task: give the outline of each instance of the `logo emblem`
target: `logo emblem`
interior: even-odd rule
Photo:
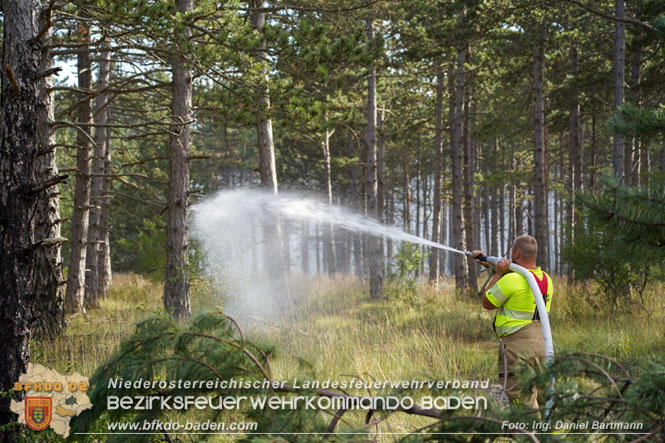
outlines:
[[[50,424],[52,416],[52,397],[25,397],[25,417],[27,426],[33,430],[40,431],[46,429]]]

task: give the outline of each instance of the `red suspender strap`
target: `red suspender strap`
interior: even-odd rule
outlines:
[[[548,284],[549,282],[547,277],[543,271],[543,278],[541,279],[538,278],[534,271],[530,270],[534,277],[535,278],[544,301],[546,306],[547,304]],[[539,315],[538,309],[536,308],[534,313],[533,320],[540,320]]]

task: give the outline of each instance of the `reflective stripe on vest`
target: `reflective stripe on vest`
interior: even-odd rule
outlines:
[[[523,301],[517,301],[512,298],[516,295],[512,294],[509,299],[501,292],[500,288],[492,288],[491,294],[495,299],[505,303],[497,309],[493,324],[497,336],[501,337],[512,334],[521,329],[535,320],[539,320],[539,314],[533,297],[538,296],[538,294],[532,294],[530,287],[521,285],[527,285],[526,280],[520,280],[519,284],[525,292],[528,288],[530,302],[526,305],[526,298],[519,298]],[[546,306],[547,306],[547,296],[550,284],[549,279],[543,271],[541,280],[534,271],[530,270],[535,278]],[[511,284],[516,284],[515,279],[513,279]],[[526,297],[525,293],[520,297]]]

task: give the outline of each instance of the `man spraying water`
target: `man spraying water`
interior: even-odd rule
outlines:
[[[522,372],[526,366],[535,368],[544,363],[546,359],[545,346],[538,313],[534,296],[526,278],[518,273],[509,271],[511,260],[501,259],[496,265],[496,271],[489,285],[490,289],[483,295],[482,306],[489,310],[498,309],[494,319],[493,327],[500,343],[498,357],[498,370],[500,382],[504,385],[507,396],[513,404],[532,409],[545,406],[546,391],[533,388],[526,392],[522,392],[516,375]],[[523,235],[516,238],[511,249],[512,262],[523,267],[533,274],[545,303],[547,312],[549,312],[553,293],[552,279],[536,265],[538,246],[536,239],[528,235]],[[490,264],[477,258],[487,256],[483,251],[476,250],[471,253],[478,263],[486,267]]]

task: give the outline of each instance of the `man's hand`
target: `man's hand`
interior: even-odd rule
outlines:
[[[485,267],[486,268],[490,266],[489,262],[479,260],[475,257],[482,256],[486,256],[488,255],[484,252],[480,250],[472,250],[472,255],[477,263]]]
[[[496,268],[496,274],[503,276],[504,275],[509,272],[509,267],[512,263],[510,260],[503,258],[498,261]]]

